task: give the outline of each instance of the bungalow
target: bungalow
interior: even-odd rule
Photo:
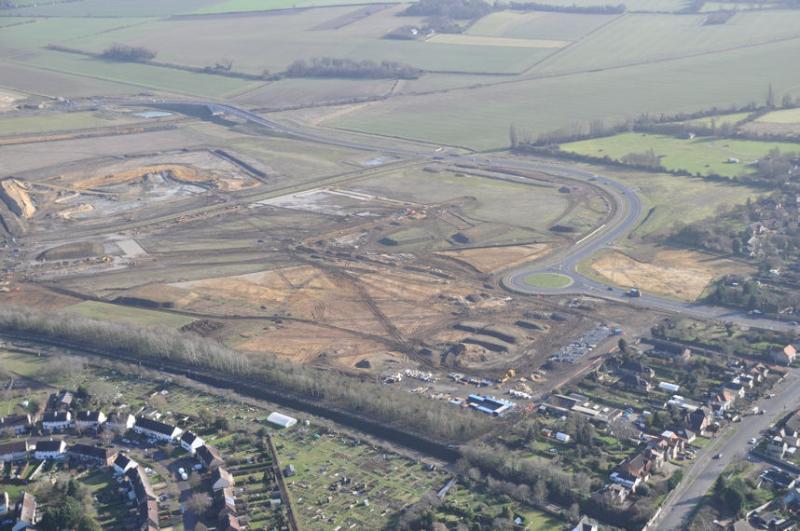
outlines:
[[[197,449],[205,444],[202,438],[190,431],[185,431],[181,436],[180,440],[180,444],[182,448],[194,456],[197,450]]]
[[[120,453],[116,455],[116,456],[113,462],[113,466],[115,473],[120,474],[125,474],[130,470],[138,467],[138,463],[124,454]]]
[[[29,432],[32,422],[30,414],[25,414],[23,415],[11,415],[3,417],[0,417],[0,432],[8,430],[16,435],[20,435]]]
[[[92,463],[104,466],[112,466],[117,456],[117,452],[111,449],[77,443],[71,446],[67,452],[70,457],[78,461],[86,463]]]
[[[4,463],[8,463],[27,459],[29,452],[33,447],[27,440],[16,441],[0,444],[0,462]]]
[[[101,425],[105,423],[107,419],[105,415],[102,411],[82,411],[77,413],[75,420],[75,427],[82,430],[89,429],[98,429]]]
[[[63,459],[66,455],[66,443],[62,440],[46,440],[37,442],[34,451],[34,458],[40,460],[44,460],[55,459],[53,460]]]
[[[23,492],[21,498],[16,507],[17,517],[16,521],[12,528],[12,531],[22,531],[30,528],[34,528],[38,521],[37,508],[37,503],[35,497],[26,492]]]
[[[136,417],[136,422],[133,428],[136,433],[155,439],[163,441],[173,441],[180,437],[182,430],[177,427],[143,417]]]
[[[195,454],[199,461],[206,469],[211,470],[217,467],[224,465],[224,461],[216,448],[207,444],[203,444],[202,446],[198,447]]]
[[[795,359],[797,355],[797,352],[794,346],[790,345],[786,345],[782,350],[773,351],[770,355],[771,359],[775,362],[782,365],[790,365]]]
[[[68,429],[71,425],[71,421],[72,417],[70,411],[49,411],[43,416],[42,427],[44,430],[52,432],[57,431],[62,431]]]
[[[213,471],[211,476],[212,490],[216,492],[217,491],[227,487],[233,487],[235,483],[233,476],[225,468],[219,467]]]
[[[136,420],[133,415],[126,413],[119,413],[115,412],[110,414],[106,422],[106,427],[118,432],[123,433],[134,427]]]

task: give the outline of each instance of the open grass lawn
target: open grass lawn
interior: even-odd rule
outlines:
[[[478,20],[468,29],[467,34],[474,35],[523,39],[550,39],[571,41],[576,40],[612,21],[617,15],[581,15],[561,13],[529,12],[502,11],[492,13]]]
[[[226,0],[218,1],[214,4],[203,7],[194,12],[202,14],[233,12],[262,11],[281,9],[300,8],[342,5],[388,3],[398,3],[398,0],[363,0],[359,1],[345,0]]]
[[[733,178],[753,174],[755,169],[747,164],[764,156],[772,149],[777,148],[784,152],[800,152],[800,144],[699,137],[690,140],[664,135],[656,135],[636,133],[625,133],[618,135],[564,144],[560,147],[564,151],[600,157],[606,156],[619,161],[627,154],[645,152],[651,149],[661,158],[661,165],[670,170],[683,170],[695,174],[706,175],[715,174]],[[734,159],[739,163],[727,162]]]
[[[754,120],[758,122],[777,124],[795,124],[800,123],[800,108],[794,109],[787,109],[774,111],[766,114]]]
[[[131,323],[143,326],[163,326],[169,328],[178,328],[192,322],[192,318],[160,312],[155,310],[149,310],[91,301],[85,301],[68,307],[68,311],[74,312],[89,318],[122,323]]]
[[[740,113],[733,113],[710,116],[687,121],[688,124],[694,124],[707,127],[711,127],[712,123],[716,123],[717,126],[728,124],[733,125],[748,118],[751,113],[745,112]]]
[[[572,284],[572,279],[565,275],[550,273],[535,273],[524,278],[524,282],[529,285],[536,288],[553,289],[566,288]]]

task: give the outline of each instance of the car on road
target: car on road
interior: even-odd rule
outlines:
[[[722,453],[718,453],[714,455],[713,458],[719,460],[717,459],[721,459],[723,456],[723,454]]]

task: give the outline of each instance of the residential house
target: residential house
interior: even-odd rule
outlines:
[[[602,499],[606,502],[612,505],[622,505],[627,499],[630,493],[630,491],[622,485],[616,483],[612,483],[605,486],[605,487],[600,494]]]
[[[224,461],[216,448],[208,444],[204,444],[196,449],[196,456],[200,462],[206,469],[211,470],[217,467],[224,465]]]
[[[572,531],[598,531],[599,527],[598,523],[587,516],[583,515],[580,519]]]
[[[212,488],[215,492],[222,489],[226,487],[233,487],[235,483],[233,476],[226,469],[222,467],[217,467],[212,473],[211,478]]]
[[[225,487],[219,490],[214,493],[216,504],[220,511],[227,510],[236,514],[235,499],[235,495],[233,487]]]
[[[681,429],[676,432],[679,437],[684,441],[684,447],[692,442],[696,439],[696,435],[693,431],[685,429]]]
[[[655,371],[650,367],[645,364],[643,360],[637,359],[629,359],[624,362],[621,367],[622,369],[644,377],[648,379],[651,379],[655,377]]]
[[[800,435],[800,410],[794,412],[786,421],[780,430],[780,434],[788,439],[793,441],[796,443]]]
[[[766,483],[776,490],[789,490],[795,487],[797,479],[795,476],[776,467],[774,467],[765,471],[759,476],[762,483]]]
[[[62,440],[47,440],[43,441],[38,441],[34,449],[34,458],[40,460],[48,460],[52,459],[54,460],[63,459],[66,455],[66,443]]]
[[[737,395],[732,390],[723,388],[711,399],[710,403],[715,412],[720,416],[725,412],[732,407],[735,402]]]
[[[139,529],[142,531],[155,531],[160,529],[158,501],[152,499],[145,499],[138,503],[139,521]]]
[[[125,473],[133,488],[134,496],[138,503],[142,503],[148,500],[157,500],[157,497],[145,473],[139,466],[131,468]]]
[[[0,444],[0,462],[5,463],[20,461],[27,459],[30,451],[33,447],[27,440],[16,441]]]
[[[183,433],[180,428],[140,416],[136,418],[136,422],[133,428],[135,432],[153,439],[170,442],[175,440]]]
[[[32,424],[32,420],[30,414],[26,414],[22,415],[11,415],[3,417],[0,417],[0,432],[8,431],[17,435],[21,435],[28,432]]]
[[[729,390],[733,392],[735,396],[734,400],[740,398],[744,398],[746,393],[746,384],[742,383],[738,376],[730,381],[724,383],[722,387],[726,390]]]
[[[649,460],[643,452],[633,457],[625,460],[617,468],[610,476],[611,481],[620,484],[634,492],[639,485],[648,481],[654,464],[653,461]]]
[[[710,408],[704,406],[688,413],[684,417],[684,423],[685,429],[691,430],[693,432],[702,434],[709,426],[712,422],[712,418]]]
[[[75,420],[75,424],[76,428],[81,430],[92,429],[98,430],[101,425],[105,423],[107,419],[105,415],[102,411],[82,411],[77,413]]]
[[[194,455],[199,447],[205,445],[204,440],[192,432],[190,431],[185,431],[181,436],[180,441],[181,447],[192,455]]]
[[[74,399],[74,394],[68,391],[63,390],[57,394],[51,395],[49,400],[50,408],[59,411],[68,411],[72,406]]]
[[[777,435],[769,440],[766,446],[766,452],[771,456],[777,458],[783,458],[787,450],[788,446],[785,440],[781,436]]]
[[[103,466],[112,466],[117,456],[117,452],[111,449],[79,443],[71,446],[67,452],[70,457],[80,462],[96,464]]]
[[[118,432],[123,433],[134,427],[136,420],[132,414],[115,412],[108,416],[105,426],[108,428]]]
[[[46,431],[54,432],[67,430],[71,425],[72,417],[70,411],[49,411],[44,414],[42,424],[42,428]]]
[[[790,345],[786,345],[783,349],[774,351],[770,355],[771,359],[776,363],[783,365],[789,365],[794,362],[797,355],[797,352],[794,346]]]
[[[757,363],[750,368],[749,373],[754,379],[756,383],[760,383],[768,376],[769,372],[769,368],[765,365],[761,363]]]
[[[113,466],[115,473],[120,474],[126,474],[130,470],[138,467],[138,463],[130,458],[126,454],[118,453],[113,462]]]
[[[218,520],[217,531],[238,531],[241,529],[238,517],[236,515],[226,511],[223,511],[220,515]]]
[[[21,531],[29,529],[34,529],[38,521],[37,504],[35,497],[26,492],[23,492],[20,500],[17,504],[16,511],[16,521],[12,527],[12,531]]]

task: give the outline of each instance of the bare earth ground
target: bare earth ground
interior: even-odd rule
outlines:
[[[492,274],[502,270],[511,268],[522,263],[535,260],[543,256],[552,250],[552,246],[548,244],[531,244],[527,245],[481,248],[450,251],[444,251],[436,254],[459,260],[468,264],[483,273]]]
[[[731,273],[741,273],[743,269],[742,264],[692,251],[666,249],[657,251],[650,262],[638,261],[618,251],[614,251],[598,256],[591,265],[593,271],[616,284],[625,287],[636,287],[645,291],[671,296],[690,301],[696,300],[714,278]]]

